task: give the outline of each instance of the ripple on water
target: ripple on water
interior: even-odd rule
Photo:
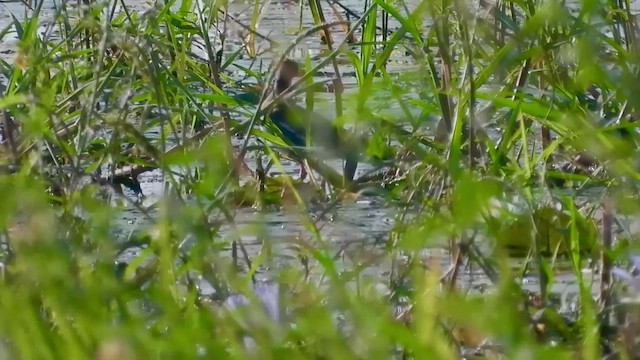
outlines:
[[[384,207],[372,200],[366,200],[341,206],[334,211],[333,220],[319,219],[321,237],[327,242],[322,243],[341,257],[346,266],[363,260],[357,257],[358,251],[349,252],[349,248],[360,250],[366,247],[373,252],[381,250],[387,235],[392,226],[396,210]],[[266,214],[259,214],[250,209],[240,209],[236,214],[234,227],[223,225],[222,236],[237,236],[243,240],[251,254],[257,254],[261,248],[262,240],[266,238],[282,251],[283,256],[279,266],[286,266],[295,256],[289,247],[302,241],[316,241],[301,220],[301,215],[283,210],[275,210]],[[278,49],[282,49],[296,38],[299,20],[295,1],[272,1],[262,14],[258,30],[281,44],[260,59],[266,64],[270,63]],[[163,192],[163,176],[158,170],[141,175],[139,179],[144,193],[151,198],[158,198]],[[4,28],[12,22],[12,14],[20,19],[24,18],[24,5],[19,2],[2,2],[0,6],[0,28]],[[303,40],[291,56],[301,60],[306,54],[319,55],[323,49],[316,37]],[[143,214],[138,210],[132,208],[122,214],[122,226],[128,233],[131,228],[144,226]],[[463,273],[462,283],[473,284],[479,289],[491,283],[481,271],[473,268]],[[0,50],[0,58],[11,63],[18,40],[14,33],[4,37]],[[250,3],[231,2],[229,10],[240,22],[248,23],[251,15]],[[240,27],[231,23],[229,37],[226,46],[228,51],[234,51],[243,44],[236,35]],[[388,275],[388,261],[382,260],[364,271],[381,278]],[[47,21],[53,14],[54,0],[44,0],[43,21],[38,33],[46,31]],[[576,287],[570,275],[561,274],[555,276],[557,291],[562,291],[560,287]],[[450,266],[447,254],[434,250],[425,250],[425,256],[438,257],[443,268]],[[132,11],[142,12],[150,6],[147,2],[128,0],[124,1]],[[342,4],[357,12],[362,12],[363,2],[359,0],[344,0]],[[402,63],[404,54],[394,53],[392,58],[398,62],[388,70],[406,70],[407,66]],[[284,160],[284,171],[291,175],[298,173],[295,164]],[[322,76],[335,77],[332,64],[322,68]],[[313,25],[307,10],[301,26],[307,28]],[[239,60],[239,65],[250,66],[254,60],[246,58]],[[339,19],[328,10],[326,14],[328,23]],[[338,70],[343,73],[353,70],[342,64]],[[267,42],[258,40],[257,47],[265,49]],[[347,85],[355,85],[355,78],[346,78]],[[321,111],[331,112],[331,106],[328,102]],[[336,32],[336,41],[341,41],[344,33]],[[633,9],[636,13],[640,2],[633,1]],[[527,280],[531,288],[538,286],[535,281]],[[417,1],[406,1],[411,10]],[[389,28],[395,28],[399,25],[392,20]],[[54,39],[60,34],[51,33]],[[337,168],[340,162],[332,162]],[[358,171],[367,171],[365,166]],[[212,31],[214,39],[219,38]],[[135,251],[125,257],[130,258]]]

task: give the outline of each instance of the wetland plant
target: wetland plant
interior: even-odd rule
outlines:
[[[622,300],[624,283],[637,288],[637,277],[620,266],[637,251],[638,176],[638,50],[636,17],[629,2],[500,1],[471,3],[456,0],[288,2],[187,1],[144,4],[122,2],[28,2],[7,20],[0,20],[0,231],[0,358],[12,359],[337,358],[452,359],[466,357],[515,358],[638,358],[637,309]],[[318,113],[334,113],[334,125],[353,139],[366,139],[355,175],[347,165],[347,183],[338,167],[308,152],[291,154],[295,145],[267,115],[284,101]],[[289,58],[299,62],[301,75],[285,93],[277,89],[278,71]],[[288,155],[309,165],[309,181],[292,180]],[[285,17],[298,27],[273,20]],[[391,220],[376,215],[386,210]],[[267,278],[270,286],[255,286]]]

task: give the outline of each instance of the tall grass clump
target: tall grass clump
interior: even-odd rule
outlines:
[[[581,1],[366,1],[236,2],[184,0],[144,4],[125,1],[23,4],[27,15],[15,13],[0,31],[0,68],[0,232],[0,359],[354,358],[453,359],[462,358],[537,358],[632,359],[638,357],[637,279],[638,149],[638,32],[632,3]],[[307,107],[322,113],[322,100],[330,97],[336,122],[366,142],[356,182],[347,184],[335,168],[310,154],[305,160],[314,172],[310,183],[291,178],[286,156],[292,149],[267,115],[277,101],[305,94]],[[279,66],[287,58],[297,59],[305,70],[288,93],[272,96]],[[281,35],[272,14],[294,20]],[[337,236],[327,229],[338,225],[346,228]]]

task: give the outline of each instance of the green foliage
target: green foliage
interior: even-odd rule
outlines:
[[[321,41],[328,51],[303,58],[305,74],[288,98],[305,93],[307,107],[319,110],[317,72],[330,64],[337,78],[333,86],[336,120],[367,139],[367,167],[355,184],[345,184],[339,172],[314,155],[305,159],[316,177],[307,184],[270,170],[286,170],[280,154],[291,149],[265,118],[278,66],[258,70],[243,57],[259,58],[263,14],[272,4],[248,1],[252,11],[241,40],[227,29],[237,19],[227,1],[171,1],[137,13],[117,2],[57,8],[54,17],[46,18],[40,0],[24,21],[14,16],[0,37],[17,36],[16,54],[11,62],[0,61],[0,123],[3,141],[0,153],[0,228],[2,232],[0,298],[0,358],[16,359],[369,358],[455,359],[476,351],[484,356],[576,358],[597,358],[615,352],[634,358],[634,319],[618,311],[609,265],[633,253],[636,234],[627,230],[618,244],[609,241],[624,216],[637,217],[638,148],[635,124],[638,108],[636,37],[629,3],[583,1],[576,10],[559,1],[505,1],[473,8],[463,1],[364,1],[364,9],[351,9],[347,3],[331,3],[333,12],[348,11],[351,24],[327,24],[327,4],[318,0],[303,2],[299,8],[316,26],[302,29],[284,51],[272,40],[275,66],[303,42]],[[393,211],[394,222],[384,239],[353,244],[358,236],[336,244],[322,228],[361,198]],[[278,285],[279,319],[270,319],[253,287],[263,277]],[[265,228],[271,215],[295,217],[301,226],[281,225],[290,241],[281,241]],[[571,300],[557,291],[567,267],[576,289]],[[462,291],[478,272],[491,291]],[[230,294],[245,294],[249,305],[235,310],[229,307]],[[345,72],[354,74],[355,91],[343,91]],[[601,211],[601,201],[616,203],[616,215]],[[602,288],[594,285],[587,269],[604,279]],[[444,258],[435,257],[438,247],[447,250]]]

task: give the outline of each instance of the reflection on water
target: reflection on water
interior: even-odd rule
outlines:
[[[393,225],[397,209],[383,207],[377,198],[362,198],[357,202],[338,206],[330,219],[317,220],[322,237],[333,251],[344,259],[345,266],[360,262],[359,255],[381,250]],[[316,241],[299,217],[308,215],[284,210],[275,210],[265,214],[249,209],[240,209],[235,214],[233,227],[229,224],[222,227],[222,236],[241,239],[252,256],[260,252],[262,241],[269,241],[280,256],[276,267],[292,265],[293,253],[288,251],[290,245],[302,240],[309,242]],[[246,57],[237,61],[240,66],[261,66],[266,68],[274,56],[295,40],[300,29],[298,6],[294,1],[273,1],[263,8],[257,32],[272,39],[273,43],[257,39],[256,49],[259,53],[269,49],[256,63]],[[152,201],[163,195],[163,175],[156,171],[143,174],[140,178],[144,194]],[[318,38],[309,38],[300,42],[291,56],[301,60],[307,55],[312,57],[320,55],[326,48],[321,45]],[[2,2],[0,6],[0,28],[4,28],[12,22],[12,14],[21,19],[26,11],[20,2]],[[488,288],[491,282],[478,268],[472,268],[463,272],[462,284],[480,289]],[[249,24],[252,14],[252,2],[233,1],[229,7],[229,13],[241,23]],[[59,2],[48,0],[44,3],[40,33],[54,38],[59,37],[56,29],[50,28],[48,22]],[[240,34],[245,33],[241,26],[230,22],[228,29],[229,36],[225,44],[225,52],[230,53],[244,46]],[[128,234],[131,228],[145,225],[144,217],[138,210],[131,208],[122,216],[123,234]],[[0,47],[0,58],[8,62],[12,61],[17,40],[15,33],[5,36]],[[388,273],[390,261],[386,260],[368,268],[364,272],[384,280]],[[572,278],[568,274],[560,273],[555,276],[555,291],[561,292],[568,288],[575,290]],[[410,70],[402,52],[394,52],[388,71]],[[333,111],[329,94],[319,95],[320,101],[318,110],[331,116]],[[426,257],[432,256],[439,258],[443,269],[450,267],[449,258],[443,251],[432,250],[424,252]],[[354,70],[342,65],[338,68],[343,76],[343,81],[349,90],[356,82],[355,76],[344,76]],[[132,12],[142,12],[149,8],[149,2],[125,0]],[[343,5],[360,14],[364,3],[360,0],[344,0]],[[302,28],[310,28],[313,24],[310,12],[306,8],[302,18]],[[327,65],[318,80],[335,77],[333,66]],[[286,174],[294,175],[298,170],[293,163],[283,159]],[[340,20],[327,8],[325,13],[328,22]],[[336,31],[334,35],[337,43],[343,40],[344,32]],[[529,288],[536,289],[538,285],[531,279],[525,279]],[[393,29],[398,27],[398,23],[391,19],[389,27]],[[413,8],[418,1],[408,1],[408,8]],[[218,39],[216,30],[212,30],[213,38]],[[367,167],[360,167],[359,172],[367,171]],[[346,18],[345,12],[340,10],[340,15]],[[173,6],[180,7],[179,1]]]

